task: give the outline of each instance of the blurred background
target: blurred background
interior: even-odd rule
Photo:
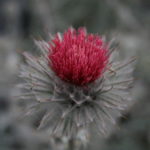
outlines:
[[[134,73],[136,80],[135,86],[132,92],[134,105],[128,110],[126,112],[122,118],[119,118],[118,125],[119,129],[104,140],[93,134],[88,148],[86,149],[93,150],[150,150],[150,69],[150,0],[71,0],[0,0],[0,150],[50,150],[52,147],[48,139],[44,134],[40,133],[40,135],[31,129],[30,125],[21,122],[17,119],[21,114],[20,108],[16,104],[16,99],[12,96],[15,91],[14,85],[17,81],[18,64],[22,61],[22,57],[20,57],[20,51],[32,51],[34,54],[37,50],[33,42],[33,38],[39,39],[47,37],[48,33],[54,34],[58,31],[61,32],[71,26],[76,28],[82,26],[87,27],[88,32],[98,33],[102,36],[104,34],[115,38],[119,41],[120,45],[119,47],[121,56],[123,57],[137,56],[137,63],[135,73]]]

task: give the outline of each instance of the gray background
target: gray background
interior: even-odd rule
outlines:
[[[16,76],[18,72],[18,64],[24,59],[19,55],[23,51],[31,51],[36,54],[37,50],[33,42],[33,38],[38,39],[47,38],[48,33],[56,33],[57,31],[62,32],[70,26],[77,27],[83,26],[87,27],[88,32],[98,33],[102,35],[104,34],[111,37],[115,37],[120,43],[119,50],[120,48],[120,54],[122,58],[133,56],[137,56],[137,63],[134,75],[136,79],[135,86],[132,92],[133,98],[133,104],[125,113],[122,118],[118,118],[118,125],[116,130],[107,138],[99,137],[93,133],[88,149],[97,150],[146,150],[150,149],[150,68],[150,10],[150,0],[71,0],[0,0],[0,150],[51,150],[51,144],[49,144],[49,138],[44,134],[35,132],[27,122],[21,122],[18,118],[22,115],[21,110],[23,103],[17,101],[12,94],[17,92],[14,87],[14,84],[19,81]]]

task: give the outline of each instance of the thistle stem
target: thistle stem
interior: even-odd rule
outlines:
[[[68,143],[68,150],[75,150],[75,145],[74,140],[75,139],[71,138]]]

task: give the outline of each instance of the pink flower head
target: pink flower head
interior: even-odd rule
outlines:
[[[50,44],[50,50],[49,54],[50,64],[52,68],[56,74],[58,76],[63,80],[70,83],[80,86],[82,86],[92,82],[102,76],[103,72],[106,67],[108,60],[108,50],[106,44],[105,44],[100,36],[92,34],[87,34],[86,29],[84,28],[79,28],[78,30],[72,29],[74,28],[70,28],[66,31],[65,31],[62,38],[60,34],[56,34],[54,38]]]

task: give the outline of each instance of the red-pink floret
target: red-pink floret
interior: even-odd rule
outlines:
[[[62,39],[57,33],[54,38],[50,44],[50,54],[49,52],[50,65],[56,74],[63,80],[70,83],[80,86],[82,86],[92,82],[102,76],[103,72],[106,67],[108,60],[108,52],[106,44],[103,41],[98,35],[91,34],[87,34],[85,28],[80,28],[76,31],[75,29],[71,28],[70,28],[63,34]]]

